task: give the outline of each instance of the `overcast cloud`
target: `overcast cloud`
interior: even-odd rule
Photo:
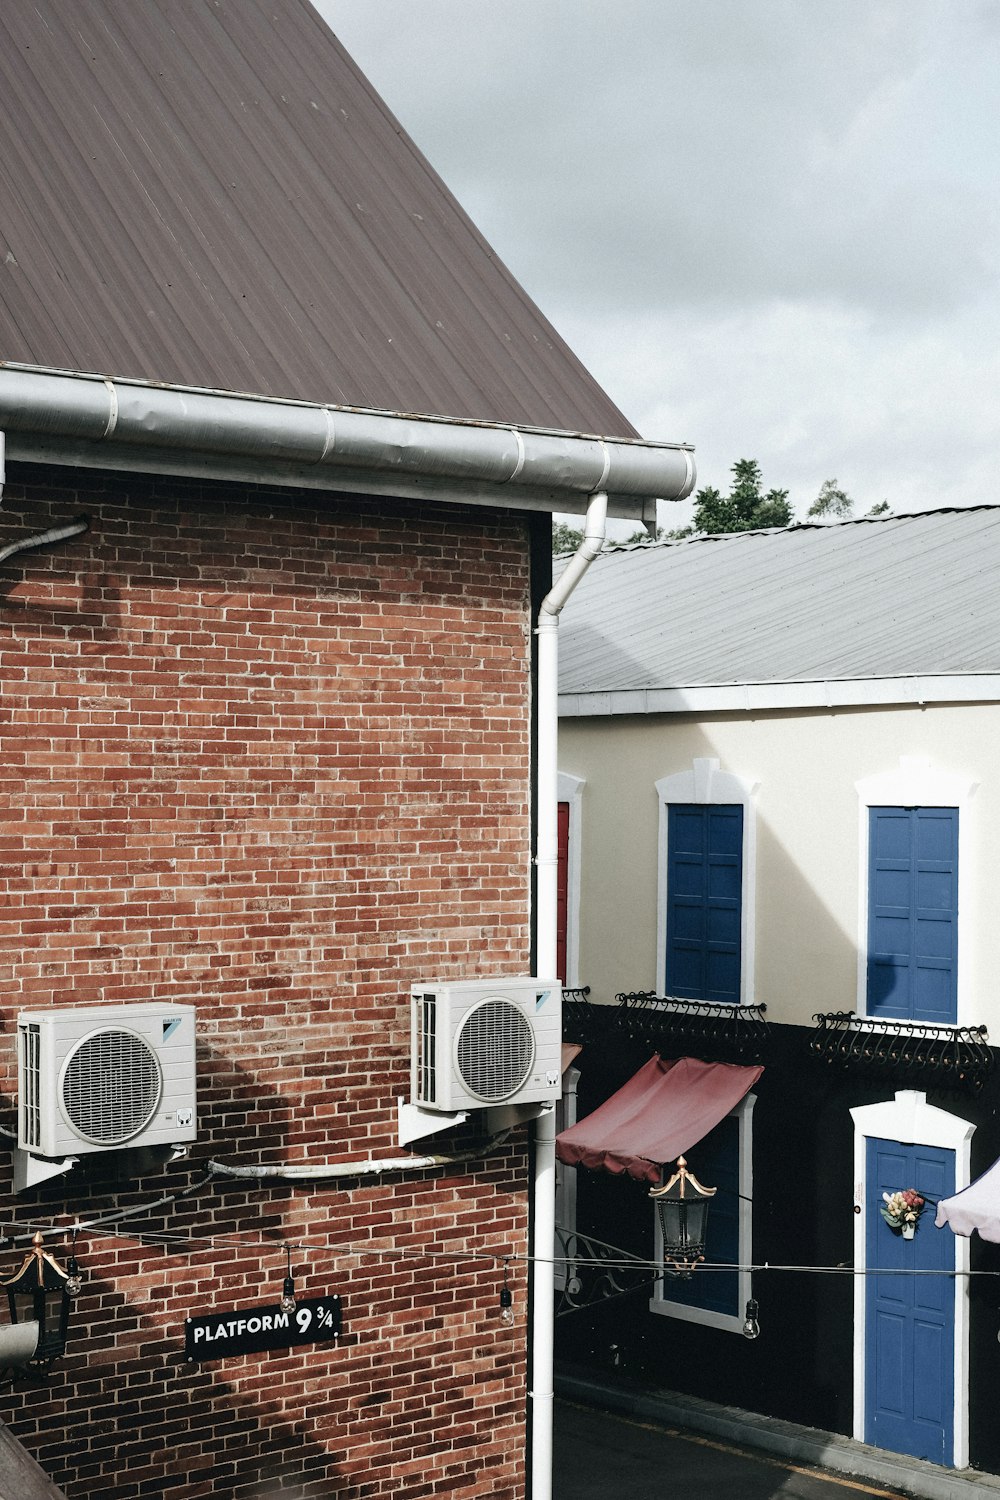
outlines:
[[[315,0],[341,40],[523,285],[645,437],[694,442],[700,482],[725,488],[735,459],[757,457],[767,486],[787,487],[801,516],[826,478],[836,476],[862,511],[885,498],[896,511],[1000,500],[995,476],[1000,448],[1000,239],[996,184],[1000,154],[1000,7],[991,0],[608,0]]]

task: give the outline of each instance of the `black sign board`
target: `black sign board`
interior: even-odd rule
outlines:
[[[299,1299],[293,1312],[283,1312],[279,1306],[271,1304],[188,1318],[185,1324],[185,1358],[189,1361],[203,1362],[317,1342],[337,1342],[341,1334],[342,1320],[340,1297],[333,1296],[324,1298]]]

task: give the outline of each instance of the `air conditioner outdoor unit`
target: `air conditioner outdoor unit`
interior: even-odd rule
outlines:
[[[21,1013],[18,1018],[18,1148],[37,1157],[62,1157],[138,1146],[171,1145],[192,1141],[196,1135],[195,1007],[166,1003],[45,1010]]]
[[[517,976],[461,982],[429,981],[414,985],[411,996],[411,1098],[415,1106],[449,1112],[506,1104],[552,1101],[559,1097],[561,1084],[561,987],[559,981]]]

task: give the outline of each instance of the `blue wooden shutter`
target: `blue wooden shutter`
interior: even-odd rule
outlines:
[[[740,997],[742,889],[743,809],[738,805],[698,805],[672,804],[668,812],[666,980],[666,993],[682,998],[738,1003]]]
[[[955,808],[904,808],[874,807],[870,809],[868,967],[867,1008],[870,1015],[938,1024],[957,1022],[958,812]]]

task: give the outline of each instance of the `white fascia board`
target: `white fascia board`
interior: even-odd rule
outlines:
[[[173,450],[165,455],[162,450],[118,446],[113,454],[92,444],[42,440],[22,441],[12,433],[7,439],[7,456],[10,461],[182,477],[278,487],[344,492],[354,495],[383,496],[504,509],[566,514],[585,514],[587,497],[560,491],[528,488],[508,483],[501,492],[497,487],[470,481],[460,483],[432,476],[412,476],[393,472],[391,479],[366,471],[341,468],[335,472],[294,464],[240,462],[232,458],[220,459]],[[648,519],[649,502],[631,497],[609,495],[608,513],[614,518],[642,523]]]
[[[888,705],[921,705],[929,703],[1000,701],[1000,674],[952,674],[903,677],[716,685],[560,694],[559,717],[602,717],[650,714],[696,714]]]

